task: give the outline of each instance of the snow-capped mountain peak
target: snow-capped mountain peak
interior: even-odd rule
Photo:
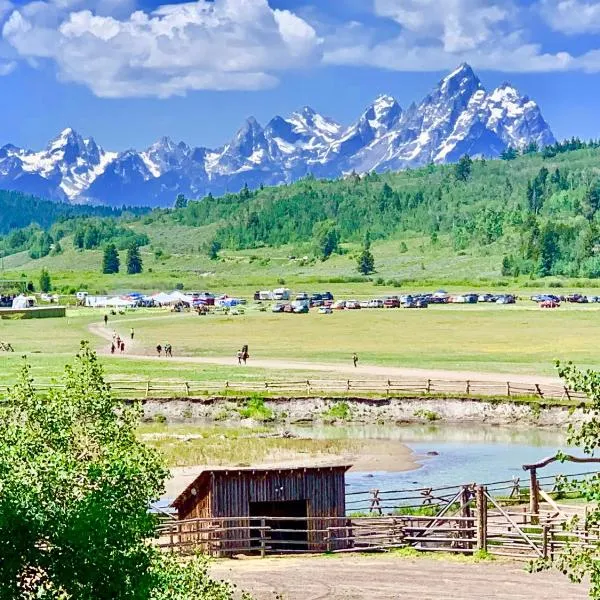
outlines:
[[[470,65],[463,63],[441,80],[420,103],[413,102],[404,112],[392,95],[380,95],[368,106],[354,123],[346,127],[306,106],[286,117],[276,116],[263,128],[254,117],[248,117],[229,142],[216,149],[193,147],[164,136],[143,151],[107,152],[91,138],[84,138],[72,128],[64,129],[39,153],[8,144],[0,148],[0,186],[51,198],[114,204],[171,206],[178,192],[192,198],[237,191],[247,184],[251,187],[289,183],[309,172],[319,177],[333,178],[353,170],[359,172],[417,167],[432,162],[452,162],[466,153],[475,156],[497,157],[507,146],[521,148],[534,141],[542,148],[555,140],[536,103],[507,82],[488,93]]]

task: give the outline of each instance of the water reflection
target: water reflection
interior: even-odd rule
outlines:
[[[296,427],[292,432],[305,436],[331,439],[385,439],[403,442],[417,454],[421,467],[411,472],[377,472],[367,473],[349,472],[347,476],[347,492],[374,489],[386,490],[420,487],[435,487],[465,483],[485,483],[508,480],[518,476],[525,484],[529,475],[521,469],[523,464],[535,462],[556,453],[558,449],[567,450],[566,437],[563,431],[541,429],[497,427],[481,425],[463,425],[434,424],[428,425],[385,426],[367,425]],[[541,471],[540,476],[578,473],[595,470],[595,465],[565,463],[551,465]],[[427,452],[436,452],[437,456],[427,456]]]

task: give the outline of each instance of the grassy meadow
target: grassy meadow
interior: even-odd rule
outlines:
[[[548,375],[554,374],[554,359],[572,360],[581,367],[599,368],[599,361],[594,341],[600,337],[600,305],[565,305],[555,310],[541,310],[533,303],[525,300],[513,306],[483,305],[431,306],[428,310],[384,309],[335,312],[331,315],[320,315],[314,311],[306,315],[278,314],[257,311],[251,304],[241,316],[217,314],[200,317],[194,313],[172,313],[167,310],[143,309],[112,317],[106,332],[109,337],[114,328],[127,340],[127,353],[154,356],[156,343],[172,343],[175,356],[231,358],[231,366],[160,361],[102,356],[109,379],[163,379],[199,381],[215,380],[286,379],[336,377],[335,373],[289,370],[252,368],[252,359],[348,364],[353,351],[359,353],[361,365],[372,365]],[[103,310],[79,309],[68,311],[65,319],[19,320],[0,320],[0,339],[13,343],[15,353],[0,353],[0,385],[9,385],[13,380],[25,354],[35,377],[41,379],[56,377],[76,352],[81,340],[89,339],[93,347],[106,351],[108,342],[90,331],[90,326],[101,327]],[[242,344],[249,344],[251,357],[247,367],[239,368],[234,355]],[[132,347],[128,339],[131,326],[136,330],[135,343]]]

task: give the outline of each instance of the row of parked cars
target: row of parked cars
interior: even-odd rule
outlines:
[[[600,303],[600,296],[594,295],[583,295],[578,293],[574,293],[566,296],[562,295],[548,294],[538,294],[531,296],[531,300],[538,303],[547,302],[553,302],[559,304],[565,302],[581,304],[594,303]]]

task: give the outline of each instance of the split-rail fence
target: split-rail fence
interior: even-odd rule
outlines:
[[[218,395],[223,396],[250,393],[311,395],[320,394],[370,395],[401,396],[411,395],[424,396],[445,396],[516,398],[523,397],[570,401],[584,401],[586,396],[561,384],[533,383],[502,381],[423,379],[405,378],[407,379],[372,379],[368,380],[348,379],[310,379],[283,381],[203,381],[147,380],[111,381],[110,385],[114,394],[124,398],[155,398],[159,399],[182,398],[198,398]],[[59,383],[48,382],[34,382],[35,388],[42,392],[61,387]],[[5,392],[8,387],[0,385],[0,392]]]

